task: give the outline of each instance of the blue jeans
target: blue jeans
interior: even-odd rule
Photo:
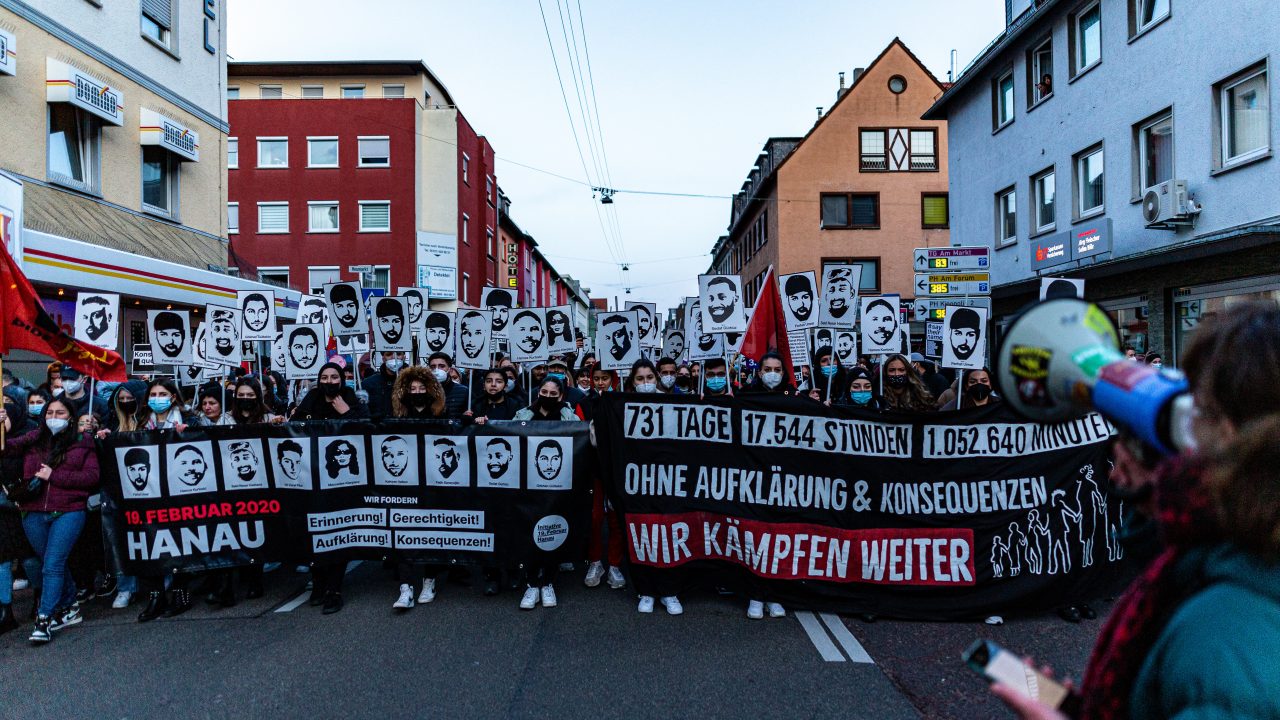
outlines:
[[[41,512],[27,512],[22,519],[23,526],[30,543],[42,562],[42,588],[38,613],[42,616],[52,616],[56,610],[70,606],[75,600],[76,590],[74,582],[67,569],[67,560],[83,528],[85,521],[85,510],[57,514]]]
[[[0,605],[12,605],[13,582],[12,561],[0,561]],[[32,557],[21,561],[34,591],[38,596],[39,590],[38,584],[40,569],[39,559]]]

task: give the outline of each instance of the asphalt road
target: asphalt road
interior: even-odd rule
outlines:
[[[630,591],[582,587],[580,572],[560,577],[558,608],[520,611],[514,592],[491,599],[456,583],[444,583],[435,602],[396,615],[391,609],[396,584],[378,563],[362,563],[349,573],[343,612],[328,617],[301,601],[306,577],[284,568],[267,575],[267,597],[216,611],[202,604],[179,618],[137,624],[138,603],[123,611],[110,610],[107,599],[90,602],[83,624],[60,631],[50,645],[31,647],[28,624],[0,637],[0,718],[333,718],[352,717],[512,718],[685,717],[716,718],[977,718],[1010,717],[959,659],[960,652],[979,635],[1047,661],[1063,674],[1079,677],[1102,619],[1071,626],[1055,617],[1012,619],[1005,625],[879,621],[791,612],[785,619],[747,620],[740,598],[701,594],[686,598],[684,616],[638,615]],[[14,608],[26,617],[32,593],[19,591]]]

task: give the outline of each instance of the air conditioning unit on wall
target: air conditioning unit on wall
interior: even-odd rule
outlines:
[[[1147,190],[1143,198],[1142,209],[1146,226],[1173,229],[1173,226],[1193,224],[1194,216],[1199,214],[1202,208],[1189,194],[1186,180],[1168,180]]]

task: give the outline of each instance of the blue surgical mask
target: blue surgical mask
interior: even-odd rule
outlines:
[[[863,406],[869,404],[872,398],[872,391],[851,391],[850,395],[852,402],[856,405]]]
[[[29,410],[29,415],[33,417],[37,417],[41,415],[44,409],[45,405],[44,403],[36,403],[34,404],[29,404],[28,408]]]
[[[564,373],[554,372],[549,372],[547,375],[548,378],[554,378],[559,380],[563,382],[566,380],[566,376]]]
[[[727,378],[723,377],[708,377],[705,381],[706,388],[714,392],[719,392],[724,390],[727,385]]]
[[[507,379],[505,386],[505,392],[509,393],[514,391],[516,385],[515,380],[511,379]]]
[[[822,374],[827,377],[834,376],[839,368],[835,365],[829,365],[821,368]]]
[[[354,390],[355,388],[355,381],[353,380],[346,380],[345,383],[346,387],[350,388]]]
[[[636,383],[635,388],[636,392],[641,393],[648,394],[657,392],[657,384],[652,382],[646,383]]]
[[[69,423],[68,419],[50,418],[46,420],[46,424],[52,435],[57,435],[68,427]]]
[[[168,411],[172,405],[172,399],[167,397],[157,397],[148,399],[148,406],[154,413],[164,413]]]
[[[1157,370],[1161,370],[1163,366],[1163,362],[1158,361],[1150,363],[1152,367]]]

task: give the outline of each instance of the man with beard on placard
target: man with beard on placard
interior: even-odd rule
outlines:
[[[982,322],[979,314],[970,308],[961,307],[949,309],[953,316],[949,324],[950,330],[949,341],[952,351],[957,359],[961,361],[968,361],[978,347],[981,337],[981,326]]]
[[[811,319],[814,303],[814,295],[812,283],[807,274],[801,273],[788,276],[784,285],[784,295],[789,310],[797,323],[797,328],[803,327]]]
[[[452,316],[443,312],[432,312],[427,315],[425,326],[425,337],[428,352],[449,352],[453,349],[450,340],[452,333]]]
[[[328,291],[329,297],[330,311],[334,325],[335,334],[348,335],[354,335],[365,334],[359,324],[362,308],[360,296],[356,286],[346,283],[338,283],[330,286]]]
[[[823,297],[826,305],[827,313],[824,319],[829,319],[834,327],[853,327],[853,313],[855,313],[856,291],[852,269],[847,267],[837,267],[828,269],[826,278]]]

